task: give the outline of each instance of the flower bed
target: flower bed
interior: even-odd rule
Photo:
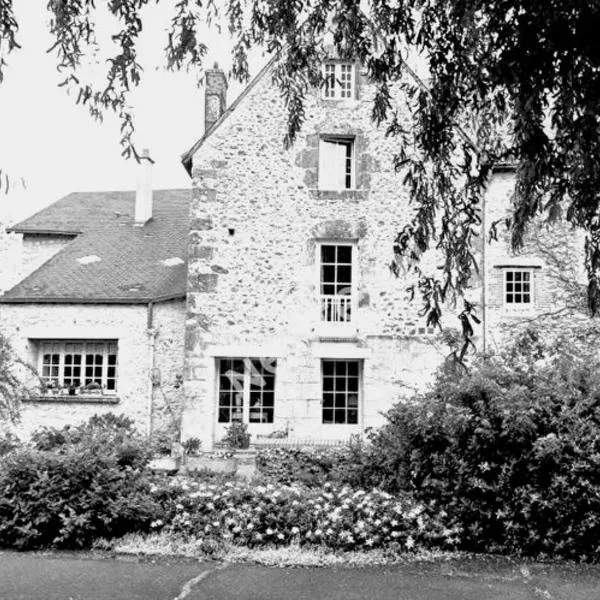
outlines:
[[[365,491],[325,484],[322,489],[317,490],[298,485],[282,486],[267,485],[259,486],[238,482],[230,482],[220,485],[178,479],[163,486],[152,487],[153,494],[169,500],[166,504],[165,519],[155,521],[152,525],[154,529],[188,537],[205,538],[247,546],[282,545],[293,543],[318,545],[333,549],[350,550],[385,548],[401,551],[417,547],[453,547],[457,541],[457,531],[446,529],[440,520],[426,516],[424,508],[407,497],[395,497],[381,491]]]

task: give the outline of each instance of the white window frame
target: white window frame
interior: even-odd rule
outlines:
[[[344,190],[354,190],[356,186],[356,141],[353,136],[333,135],[323,135],[319,141],[318,189],[323,190],[339,191]]]
[[[82,396],[99,394],[108,395],[117,395],[119,376],[119,355],[118,340],[114,339],[39,339],[34,341],[37,352],[38,371],[40,378],[46,386],[45,394]],[[86,374],[87,362],[85,356],[102,356],[100,368],[101,372],[100,378],[94,374],[90,377],[95,380],[100,379],[100,388],[92,389],[85,389],[88,384]],[[71,376],[66,377],[65,370],[74,367],[74,362],[70,365],[66,363],[66,356],[74,353],[67,351],[69,345],[81,346],[81,361],[79,365],[79,378],[72,373]],[[58,362],[51,360],[49,364],[43,359],[46,354],[58,355]],[[58,372],[55,377],[51,371],[46,375],[45,366],[56,367]],[[65,379],[79,380],[79,386],[65,384]],[[112,354],[116,357],[114,364],[109,364],[109,358]],[[114,387],[110,390],[108,386],[110,380],[114,380]],[[95,358],[91,366],[95,370],[97,366]],[[112,367],[114,376],[109,377],[109,371]],[[98,345],[102,345],[101,352],[96,351]],[[92,352],[90,346],[96,346]]]
[[[321,363],[321,423],[324,425],[333,425],[360,426],[362,418],[362,360],[345,358],[341,359],[335,358],[322,358]],[[334,370],[334,375],[325,375],[325,363],[331,363],[335,365]],[[336,394],[345,394],[345,399],[343,407],[336,406]],[[336,412],[343,412],[346,419],[342,422],[336,422]],[[355,406],[351,408],[349,402],[351,393],[356,393],[356,402]],[[332,380],[333,386],[332,390],[325,390],[325,382],[326,378]],[[349,414],[351,410],[356,410],[356,422],[349,422]],[[349,382],[351,379],[356,381],[356,391],[349,392]],[[350,375],[348,365],[351,363],[356,366],[356,375]],[[339,375],[338,366],[342,364],[346,364],[344,375]],[[332,421],[325,421],[325,411],[331,411]],[[331,394],[333,402],[331,406],[326,402],[326,394]],[[339,379],[344,380],[343,390],[338,390],[337,387]]]
[[[275,420],[276,403],[277,359],[273,357],[217,357],[216,362],[217,392],[217,413],[216,417],[218,425],[228,425],[235,422],[241,422],[247,425],[272,425]],[[242,361],[244,370],[242,377],[230,377],[230,389],[221,388],[221,377],[227,375],[221,373],[221,363],[225,361]],[[233,420],[233,403],[221,404],[221,393],[242,393],[242,419]],[[256,381],[264,380],[264,371],[273,373],[272,390],[264,390],[264,383],[259,390],[252,388],[253,377]],[[270,408],[264,406],[264,391],[270,391],[273,395],[273,404]],[[225,408],[229,405],[229,420],[221,420],[220,410]],[[251,406],[253,392],[260,394],[260,405],[256,406]],[[258,412],[260,420],[250,420]],[[255,363],[260,360],[260,370],[255,367]],[[267,414],[267,420],[261,420],[265,414]],[[268,417],[269,409],[271,413],[270,421]]]
[[[507,267],[503,269],[503,285],[502,289],[503,299],[503,304],[506,309],[510,311],[521,312],[527,312],[533,310],[535,299],[534,295],[535,291],[534,286],[534,269],[529,267],[516,267]],[[522,274],[527,274],[529,278],[529,289],[528,293],[529,297],[529,302],[514,302],[514,298],[518,293],[521,297],[527,293],[523,291],[523,283]],[[521,274],[521,281],[517,283],[513,277],[517,273]],[[518,283],[521,285],[521,291],[515,291],[515,285]],[[508,296],[509,292],[513,297],[513,302],[508,302]],[[512,291],[508,292],[508,286],[512,284]],[[509,281],[509,274],[513,275],[512,281]]]
[[[356,317],[358,305],[357,298],[358,266],[358,247],[355,240],[321,240],[316,244],[317,256],[317,287],[318,299],[319,321],[322,326],[331,326],[335,328],[354,327],[356,323]],[[349,295],[325,294],[322,289],[322,285],[338,285],[337,281],[325,283],[323,279],[322,269],[323,265],[348,265],[345,263],[322,263],[322,249],[327,246],[340,247],[349,247],[351,252],[351,276],[349,300],[345,300]],[[328,320],[326,317],[329,311],[328,307],[332,298],[335,304],[339,298],[339,308],[334,308],[333,313],[341,318]],[[340,309],[349,308],[349,314],[341,315]]]
[[[351,100],[355,98],[356,90],[356,74],[355,63],[346,61],[326,61],[323,65],[323,72],[324,84],[322,88],[322,98],[326,100]]]

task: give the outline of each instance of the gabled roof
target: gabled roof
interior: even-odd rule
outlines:
[[[191,191],[185,190],[159,190],[153,192],[153,218],[143,226],[135,226],[133,217],[134,213],[135,192],[97,192],[73,193],[13,227],[12,231],[32,235],[76,235],[63,249],[26,278],[0,297],[0,303],[117,303],[130,304],[184,298],[186,294],[188,221]]]
[[[234,111],[241,102],[266,74],[275,62],[275,57],[272,57],[243,90],[238,96],[232,104],[228,106],[220,117],[202,136],[190,149],[181,156],[182,164],[190,176],[192,173],[192,160],[194,155],[204,142]]]

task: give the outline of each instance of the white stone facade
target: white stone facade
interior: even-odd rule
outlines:
[[[117,392],[84,398],[38,394],[23,403],[18,430],[25,436],[42,425],[61,427],[67,424],[75,424],[95,414],[110,412],[126,415],[134,420],[139,430],[146,433],[176,429],[178,424],[172,420],[168,402],[177,416],[182,402],[180,385],[183,350],[184,303],[180,300],[153,305],[152,328],[148,328],[148,305],[68,304],[2,304],[0,311],[0,328],[11,342],[15,351],[33,370],[22,370],[32,389],[40,388],[32,371],[39,371],[39,343],[43,340],[115,340],[117,344]],[[150,377],[152,368],[161,370],[155,372],[155,385]]]

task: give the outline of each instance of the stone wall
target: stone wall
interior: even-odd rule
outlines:
[[[153,323],[156,334],[156,352],[153,365],[160,368],[161,386],[153,385],[150,376],[151,357],[147,305],[137,305],[2,304],[0,308],[0,329],[11,341],[18,355],[36,370],[38,364],[36,339],[118,339],[118,369],[117,398],[101,396],[90,402],[78,401],[76,397],[49,397],[42,401],[29,401],[22,404],[22,418],[18,428],[25,436],[40,425],[59,426],[84,420],[95,414],[110,412],[123,413],[135,420],[140,431],[148,433],[150,424],[150,408],[153,403],[152,430],[172,428],[171,417],[166,402],[167,398],[177,413],[181,404],[177,374],[181,374],[183,351],[184,303],[180,301],[155,305]],[[30,373],[27,378],[30,385],[34,385],[36,378]]]
[[[408,275],[396,279],[389,270],[395,233],[412,217],[408,194],[392,165],[395,142],[373,126],[370,118],[373,89],[364,83],[357,100],[328,102],[314,97],[308,100],[303,131],[291,149],[283,149],[287,115],[279,95],[268,74],[253,87],[231,115],[212,132],[193,159],[194,194],[189,249],[188,310],[186,333],[185,403],[183,437],[198,436],[209,446],[220,436],[216,428],[216,360],[222,356],[277,356],[275,424],[255,427],[255,434],[281,429],[293,429],[296,436],[343,437],[381,421],[380,412],[426,384],[446,350],[425,326],[419,314],[420,302],[408,302],[406,288],[413,282]],[[358,299],[353,331],[340,335],[319,321],[317,244],[325,239],[355,244],[358,254]],[[321,425],[321,357],[356,358],[363,361],[362,407],[359,426]],[[357,153],[357,189],[334,192],[318,190],[318,141],[321,135],[353,135]],[[404,126],[411,125],[401,97],[397,96]]]

